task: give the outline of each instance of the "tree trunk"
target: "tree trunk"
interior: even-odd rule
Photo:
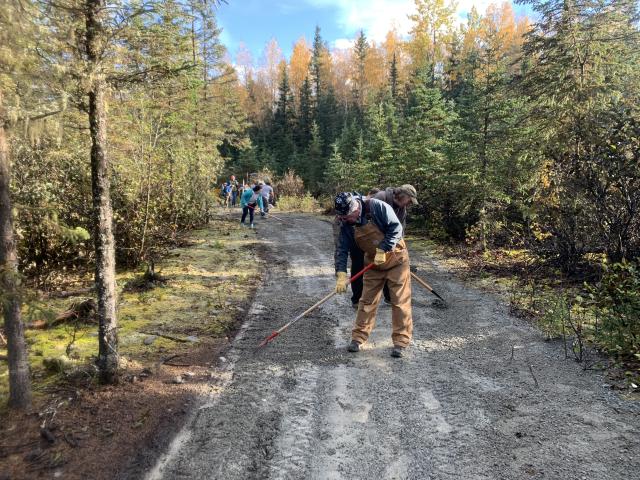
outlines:
[[[98,365],[102,382],[113,383],[117,382],[118,354],[117,322],[116,311],[115,251],[112,223],[112,210],[110,196],[109,160],[107,153],[107,117],[105,101],[106,85],[99,65],[106,39],[102,17],[105,9],[104,0],[86,0],[86,46],[92,82],[88,94],[89,118],[91,141],[91,157],[94,237],[96,258],[95,280],[98,296],[99,348]]]
[[[0,90],[0,291],[2,292],[0,300],[3,304],[4,323],[7,343],[9,371],[9,406],[16,408],[27,408],[31,402],[31,387],[27,348],[24,335],[24,325],[21,318],[21,301],[19,289],[16,246],[13,229],[12,210],[10,196],[10,169],[9,154],[6,139],[4,110],[2,106],[2,93]]]

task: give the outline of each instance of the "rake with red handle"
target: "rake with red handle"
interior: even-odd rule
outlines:
[[[335,295],[337,294],[335,290],[330,293],[320,300],[315,304],[296,317],[291,321],[272,333],[259,344],[257,348],[261,348],[270,342],[288,328],[295,323],[327,301]],[[361,276],[367,271],[375,266],[372,262],[359,272],[352,276],[347,283],[351,283],[352,282]]]

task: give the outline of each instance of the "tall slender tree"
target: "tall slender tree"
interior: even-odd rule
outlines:
[[[289,76],[287,64],[283,61],[280,66],[280,80],[278,90],[278,98],[273,123],[273,150],[276,155],[276,167],[279,172],[283,172],[294,152],[294,140],[293,136],[294,122],[294,108],[292,95],[289,82]]]
[[[364,117],[365,101],[367,94],[366,64],[369,48],[366,37],[361,29],[356,39],[353,49],[353,55],[354,61],[352,79],[353,77],[353,93],[357,116],[362,125]]]
[[[3,93],[0,85],[0,286],[1,290],[0,295],[7,339],[10,390],[9,405],[18,408],[24,408],[30,405],[31,399],[31,387],[27,348],[24,335],[24,324],[21,317],[21,298],[18,273],[18,264],[16,244],[13,226],[13,214],[10,193],[10,162],[6,134],[7,117],[3,104]]]
[[[319,26],[316,26],[314,37],[310,67],[310,75],[312,83],[314,97],[317,105],[322,92],[321,86],[322,86],[323,55],[325,48],[321,35]]]
[[[28,15],[38,16],[30,4],[24,6],[13,0],[3,2],[0,11],[0,44],[12,47],[0,53],[0,303],[7,340],[9,372],[9,406],[23,409],[30,405],[32,396],[28,352],[24,334],[24,324],[21,313],[22,297],[21,277],[18,270],[17,240],[14,230],[14,215],[11,191],[12,169],[11,154],[8,143],[10,128],[19,122],[26,126],[31,121],[47,117],[50,113],[36,112],[46,103],[40,95],[46,98],[52,93],[42,86],[42,80],[37,72],[37,62],[34,57],[33,48],[35,25],[25,17]],[[25,98],[21,85],[32,85],[40,94]],[[7,92],[12,92],[12,100],[7,99]]]
[[[308,77],[305,77],[299,92],[298,107],[296,127],[296,145],[299,151],[304,151],[307,149],[311,139],[311,130],[313,119],[313,110],[311,84]]]
[[[399,79],[398,76],[397,56],[394,51],[392,58],[389,71],[389,85],[391,96],[394,102],[397,102],[398,98]]]
[[[110,188],[110,167],[107,143],[107,134],[106,81],[103,62],[108,36],[106,21],[107,10],[105,0],[88,0],[83,10],[85,25],[83,40],[87,63],[86,78],[88,82],[86,94],[88,98],[87,113],[90,127],[91,145],[90,159],[92,176],[93,220],[96,258],[95,277],[98,299],[99,342],[98,363],[103,381],[110,383],[116,382],[118,367],[118,344],[116,307],[117,299],[115,276],[115,243],[113,233],[113,218]]]

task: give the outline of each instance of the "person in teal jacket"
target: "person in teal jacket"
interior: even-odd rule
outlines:
[[[261,192],[262,186],[260,185],[256,185],[252,188],[244,191],[241,197],[241,202],[242,212],[241,225],[245,226],[245,220],[248,212],[250,219],[250,228],[254,228],[254,209],[258,206],[261,213],[264,210]]]

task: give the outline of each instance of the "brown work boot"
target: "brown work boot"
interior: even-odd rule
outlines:
[[[355,353],[359,352],[362,344],[354,340],[353,339],[349,345],[348,344],[347,350],[350,352]]]
[[[405,351],[405,347],[395,346],[394,346],[391,353],[391,356],[395,358],[402,358],[404,355]]]

